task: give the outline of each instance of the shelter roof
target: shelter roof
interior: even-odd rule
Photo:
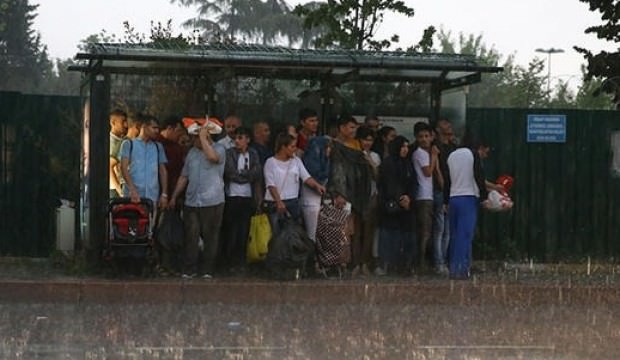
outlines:
[[[84,61],[84,65],[72,69],[87,72],[107,71],[111,73],[179,75],[205,76],[215,80],[238,76],[286,79],[316,79],[335,82],[360,81],[410,81],[436,83],[442,89],[474,83],[480,81],[480,73],[492,73],[502,71],[502,67],[478,65],[474,56],[455,54],[417,53],[401,51],[370,51],[301,49],[245,44],[174,45],[97,43],[89,46],[88,52],[78,53],[76,59]]]

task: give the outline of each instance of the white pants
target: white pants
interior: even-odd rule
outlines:
[[[322,196],[313,190],[302,184],[301,190],[300,205],[304,223],[308,237],[314,242],[316,239],[316,231],[321,204]]]

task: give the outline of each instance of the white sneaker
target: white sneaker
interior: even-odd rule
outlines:
[[[386,268],[379,266],[375,268],[374,273],[377,276],[386,276],[387,274]]]
[[[202,278],[205,279],[211,279],[214,277],[211,275],[212,274],[206,273],[202,275]]]
[[[445,265],[438,265],[435,270],[436,274],[441,275],[445,275],[445,276],[449,275],[449,271],[447,266]]]
[[[181,276],[182,279],[188,280],[192,279],[197,275],[195,274],[189,274],[183,273]]]

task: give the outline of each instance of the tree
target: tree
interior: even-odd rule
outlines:
[[[50,64],[51,69],[46,72],[37,91],[42,94],[59,95],[80,95],[80,82],[81,76],[79,72],[75,71],[68,71],[69,67],[76,64],[75,60],[68,58],[63,60],[56,58],[53,63]]]
[[[582,54],[587,61],[587,72],[585,76],[585,81],[596,78],[604,79],[599,88],[594,91],[595,95],[602,92],[613,95],[613,102],[620,108],[620,46],[617,52],[610,52],[602,51],[597,54],[593,54],[590,50],[575,46],[574,49]],[[585,34],[595,34],[597,38],[602,39],[616,43],[620,43],[620,1],[616,0],[578,0],[580,1],[589,4],[589,11],[598,11],[601,15],[601,20],[603,20],[603,24],[590,27],[585,30]]]
[[[30,5],[28,0],[0,0],[0,90],[6,90],[28,92],[34,91],[48,71],[52,69],[51,63],[48,58],[46,47],[40,42],[40,35],[32,29],[38,5]]]
[[[315,39],[315,45],[319,48],[330,48],[353,49],[360,50],[365,49],[380,50],[390,47],[393,42],[399,42],[399,37],[395,34],[389,39],[375,40],[376,33],[383,20],[386,11],[398,13],[412,18],[415,10],[405,5],[404,1],[396,0],[331,0],[326,3],[322,3],[315,9],[298,5],[293,12],[304,18],[304,28],[324,27],[327,31]]]
[[[579,88],[575,97],[575,103],[577,108],[582,109],[599,109],[610,110],[612,109],[612,105],[608,98],[600,96],[593,96],[593,94],[599,90],[603,81],[600,79],[593,78],[589,80],[584,80]]]
[[[291,12],[291,7],[283,0],[171,0],[172,3],[178,3],[185,6],[197,6],[197,17],[184,21],[183,26],[190,29],[203,31],[202,37],[209,42],[249,42],[270,45],[276,44],[284,40],[288,42],[289,46],[301,41],[302,47],[309,42],[306,38],[314,32],[307,32],[302,26],[302,20]],[[304,7],[312,7],[313,2],[304,5]]]
[[[460,33],[455,40],[451,32],[440,29],[437,35],[439,48],[437,52],[448,54],[474,55],[479,65],[494,66],[501,66],[505,69],[501,73],[489,74],[483,74],[481,82],[470,86],[468,101],[469,106],[478,107],[531,107],[534,97],[544,98],[544,94],[540,94],[540,88],[536,92],[537,96],[532,93],[535,88],[531,81],[537,77],[514,63],[514,55],[508,55],[504,61],[502,56],[494,47],[488,48],[484,42],[482,36],[466,35]],[[539,76],[542,69],[537,69]],[[530,69],[537,70],[536,66]]]
[[[526,67],[521,66],[514,63],[514,55],[510,55],[505,58],[494,49],[486,46],[481,36],[459,34],[458,38],[454,39],[451,33],[441,29],[438,34],[439,52],[473,55],[480,65],[495,66],[501,66],[505,69],[501,73],[482,74],[482,82],[471,85],[468,100],[469,106],[478,107],[501,107],[508,108],[513,107],[528,108],[537,107],[574,108],[585,105],[589,108],[601,108],[592,102],[585,104],[582,91],[578,97],[569,86],[568,81],[559,83],[552,91],[547,91],[546,84],[547,78],[544,72],[544,59],[533,58]]]

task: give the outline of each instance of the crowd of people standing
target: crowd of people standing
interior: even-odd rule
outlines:
[[[379,117],[369,115],[362,124],[352,116],[341,116],[328,136],[319,134],[320,120],[314,109],[300,109],[297,122],[272,133],[268,121],[255,121],[252,128],[244,127],[239,116],[229,115],[223,121],[223,133],[218,140],[208,127],[201,127],[196,134],[188,134],[180,117],[168,117],[161,124],[155,116],[140,114],[129,117],[123,111],[115,110],[110,114],[110,197],[130,197],[135,203],[142,198],[151,199],[161,211],[177,211],[182,217],[185,226],[180,254],[160,254],[159,268],[162,275],[177,274],[187,279],[196,277],[211,278],[221,273],[247,273],[246,250],[251,217],[258,212],[267,212],[273,236],[278,236],[281,218],[287,217],[303,225],[309,239],[316,242],[319,213],[326,203],[348,212],[344,230],[350,255],[337,269],[353,277],[432,273],[457,279],[469,278],[472,242],[479,206],[484,204],[487,188],[491,189],[496,185],[484,181],[481,162],[488,154],[489,146],[479,138],[468,137],[458,146],[451,123],[443,118],[432,125],[424,122],[415,123],[413,141],[397,133],[393,127],[381,125]],[[311,259],[308,274],[330,272]]]

